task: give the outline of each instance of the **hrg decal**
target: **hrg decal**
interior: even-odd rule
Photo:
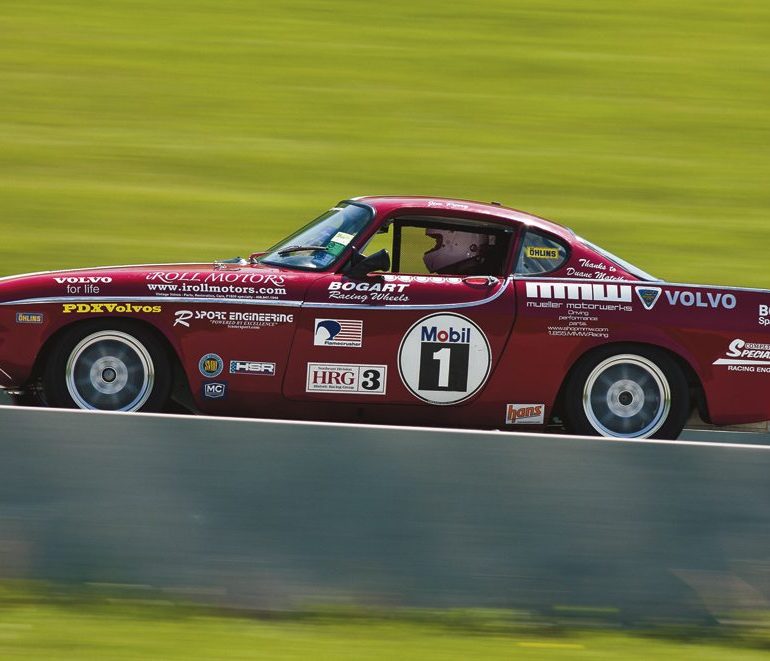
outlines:
[[[387,365],[328,364],[308,363],[306,387],[306,392],[325,392],[382,395],[386,394],[387,372]]]
[[[453,404],[472,397],[486,382],[491,368],[491,353],[488,341],[483,331],[471,320],[461,315],[438,313],[426,317],[414,324],[403,337],[399,350],[399,372],[404,385],[418,398],[431,404]]]
[[[363,321],[359,320],[331,319],[315,319],[314,344],[316,346],[361,347],[362,345]]]
[[[506,408],[506,424],[544,424],[544,414],[545,406],[541,402],[540,404],[508,404]]]

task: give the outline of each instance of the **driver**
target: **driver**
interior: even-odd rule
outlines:
[[[446,229],[428,228],[425,233],[429,237],[435,240],[435,246],[423,254],[423,262],[431,273],[442,274],[477,275],[490,274],[490,266],[487,262],[495,242],[495,237],[491,235]]]

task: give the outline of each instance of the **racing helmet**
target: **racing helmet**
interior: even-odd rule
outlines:
[[[485,234],[434,228],[426,228],[426,235],[436,241],[435,245],[423,254],[423,262],[430,272],[437,273],[466,272],[469,267],[483,264],[490,244],[490,236]]]

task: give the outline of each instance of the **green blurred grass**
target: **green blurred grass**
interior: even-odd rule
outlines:
[[[763,0],[692,0],[621,3],[611,0],[480,0],[474,3],[392,0],[386,4],[348,0],[156,0],[52,1],[3,0],[0,13],[0,273],[112,263],[200,260],[243,254],[267,245],[342,197],[364,194],[393,193],[442,195],[503,202],[559,221],[651,272],[672,280],[770,286],[763,268],[765,247],[770,247],[770,4]]]
[[[606,630],[578,631],[553,630],[543,624],[539,634],[532,625],[512,626],[503,614],[466,614],[455,624],[450,613],[424,618],[420,614],[345,618],[335,615],[263,614],[261,618],[219,614],[199,608],[154,601],[115,599],[99,602],[60,598],[49,601],[22,599],[15,603],[5,600],[0,611],[0,658],[54,661],[59,659],[162,659],[166,661],[204,659],[398,659],[419,661],[481,659],[520,659],[525,661],[617,659],[631,661],[680,660],[721,661],[748,661],[767,658],[766,636],[720,640],[707,630],[678,639],[671,636]]]

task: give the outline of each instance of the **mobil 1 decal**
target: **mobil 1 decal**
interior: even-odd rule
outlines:
[[[470,319],[458,314],[438,313],[423,318],[412,326],[403,337],[399,350],[399,372],[404,385],[419,399],[434,404],[453,404],[471,397],[483,386],[489,374],[491,365],[491,353],[488,341],[483,331]]]

